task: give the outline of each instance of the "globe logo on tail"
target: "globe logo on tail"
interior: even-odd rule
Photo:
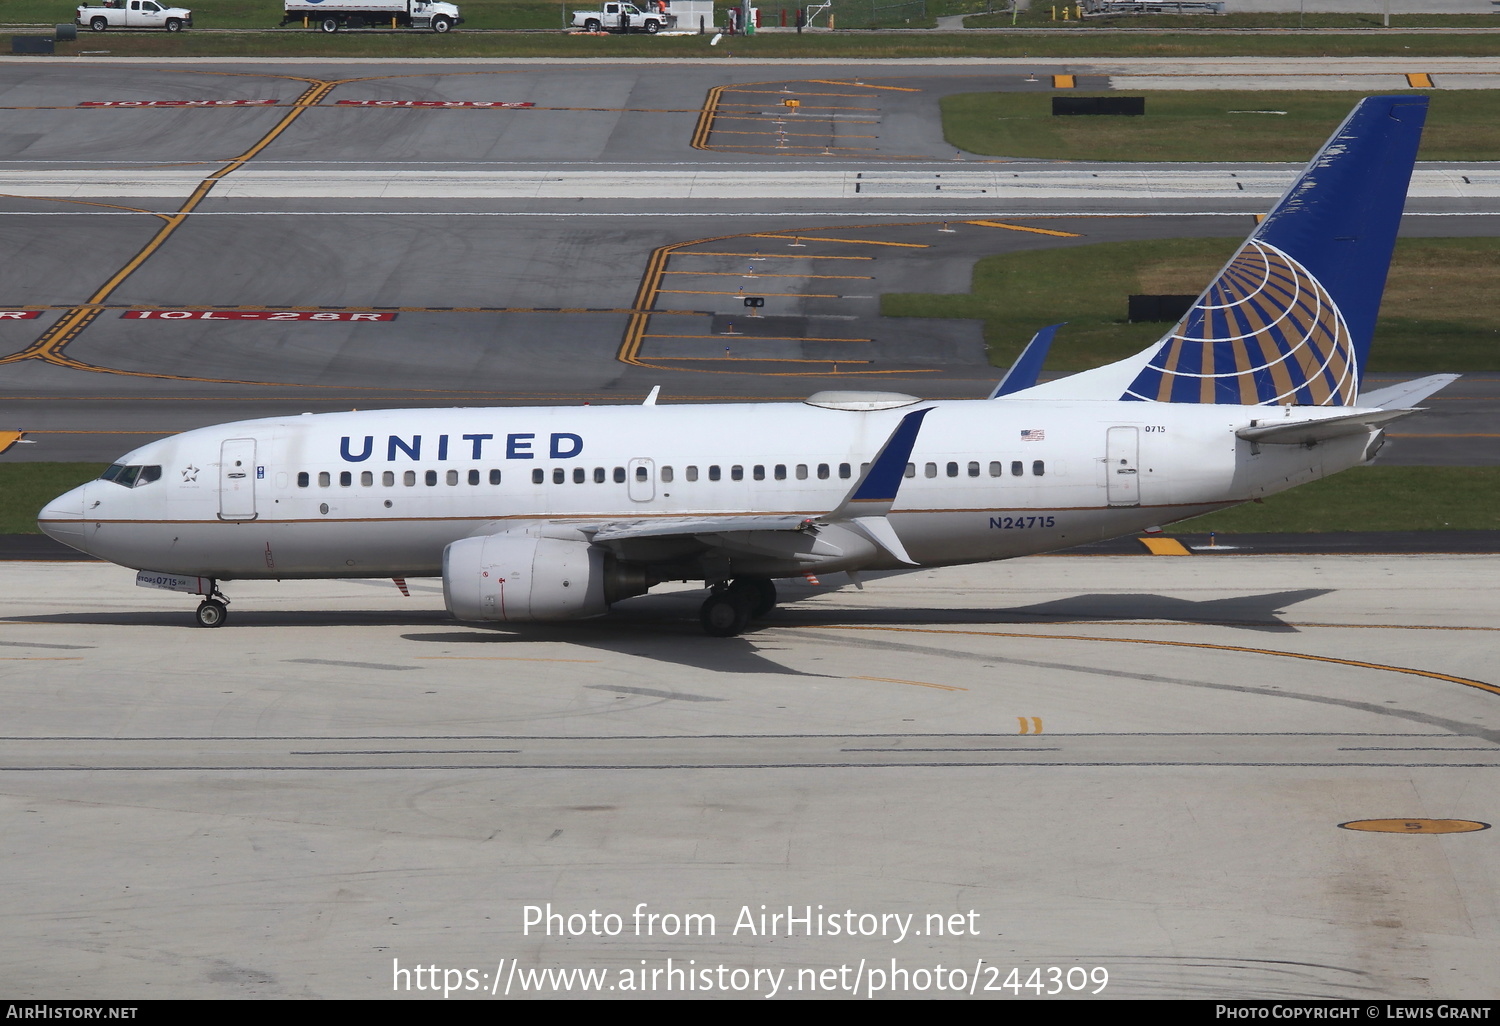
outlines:
[[[1242,405],[1354,405],[1357,396],[1358,370],[1352,338],[1344,319],[1329,293],[1306,268],[1277,247],[1251,238],[1161,344],[1121,398],[1127,400]]]

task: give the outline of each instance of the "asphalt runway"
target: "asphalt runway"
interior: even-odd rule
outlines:
[[[927,972],[889,983],[887,993],[924,997],[977,983],[976,996],[1003,997],[1011,968],[1044,981],[1075,968],[1108,973],[1101,997],[1326,998],[1494,998],[1496,832],[1427,833],[1443,820],[1492,825],[1500,815],[1500,690],[1493,673],[1496,557],[1042,557],[872,581],[861,591],[805,588],[745,637],[703,638],[691,590],[629,600],[603,621],[499,631],[449,622],[434,582],[414,582],[411,599],[384,582],[239,583],[225,629],[189,628],[191,597],[133,587],[130,573],[98,564],[0,564],[0,692],[7,714],[0,749],[6,878],[0,962],[12,997],[432,997],[394,969],[436,966],[480,998],[503,977],[511,995],[563,993],[557,980],[526,983],[535,969],[604,970],[598,989],[618,995],[630,973],[688,966],[784,972],[780,996],[862,993],[877,985],[872,969]],[[832,935],[827,916],[914,915],[912,934]],[[697,990],[768,994],[772,979],[741,974]],[[754,933],[762,909],[816,921]],[[642,905],[659,925],[637,935],[632,915]],[[687,982],[655,975],[656,996]],[[1340,825],[1392,819],[1380,833]],[[562,919],[526,926],[548,908]]]
[[[487,62],[450,64],[289,62],[8,62],[0,72],[0,214],[11,242],[0,309],[27,319],[0,317],[2,428],[28,434],[4,459],[107,461],[161,434],[234,419],[375,406],[636,401],[659,383],[666,401],[799,397],[824,388],[874,388],[948,397],[984,395],[995,382],[977,322],[880,318],[882,291],[967,291],[973,261],[993,253],[1125,239],[1244,235],[1296,170],[1282,165],[1115,166],[1000,160],[956,152],[943,141],[935,103],[947,94],[985,89],[1210,87],[1249,80],[1276,87],[1393,90],[1424,74],[1440,88],[1491,86],[1500,68],[1493,60],[1114,61],[1085,66],[1017,61],[825,64]],[[1434,413],[1406,421],[1383,462],[1494,464],[1500,420],[1493,377],[1471,376],[1433,400]],[[1421,166],[1404,231],[1411,235],[1491,235],[1500,225],[1500,177],[1490,164]],[[751,320],[742,300],[759,294],[767,305]]]
[[[603,620],[506,632],[450,622],[436,581],[389,582],[233,583],[228,627],[191,629],[191,597],[134,588],[129,570],[84,563],[0,562],[0,835],[5,837],[0,972],[15,997],[429,997],[440,980],[461,996],[563,992],[535,969],[600,969],[603,994],[731,993],[1031,996],[1027,983],[1081,997],[1494,998],[1496,756],[1494,555],[1199,555],[1183,560],[1071,555],[796,589],[762,627],[733,640],[702,637],[693,590],[632,598]],[[954,321],[895,323],[877,316],[881,291],[965,291],[973,261],[990,253],[1122,239],[1244,235],[1287,169],[1216,164],[1193,175],[980,160],[943,144],[933,102],[946,92],[1120,82],[1132,75],[1203,85],[1221,74],[1385,91],[1419,72],[1444,82],[1491,83],[1496,62],[1113,62],[1087,67],[996,62],[739,65],[107,63],[0,63],[0,214],[10,252],[0,316],[2,428],[28,432],[4,459],[104,460],[169,431],[245,417],[374,406],[636,401],[661,383],[665,401],[795,397],[833,386],[977,397],[994,385],[977,327]],[[1381,461],[1495,463],[1496,378],[1473,374],[1434,399],[1388,443]],[[1493,235],[1500,209],[1483,167],[1427,167],[1408,234]],[[263,100],[230,107],[90,107],[83,104]],[[535,103],[535,107],[370,106],[366,103]],[[746,319],[741,294],[767,298],[757,323]]]

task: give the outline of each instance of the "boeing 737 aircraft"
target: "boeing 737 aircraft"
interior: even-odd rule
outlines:
[[[1456,377],[1437,375],[1361,396],[1360,385],[1427,106],[1426,97],[1390,96],[1362,100],[1169,335],[1132,358],[1046,383],[1036,383],[1051,331],[1040,332],[988,400],[928,401],[896,393],[823,392],[795,404],[658,406],[653,395],[641,406],[413,410],[341,413],[249,421],[195,430],[145,445],[41,511],[40,529],[72,547],[139,570],[138,583],[202,595],[197,623],[219,627],[227,615],[220,583],[234,579],[442,576],[447,609],[460,620],[518,622],[592,617],[664,580],[704,581],[709,590],[700,615],[708,634],[734,636],[776,603],[774,579],[980,562],[1050,551],[1177,521],[1271,494],[1368,461],[1381,445],[1383,427]]]

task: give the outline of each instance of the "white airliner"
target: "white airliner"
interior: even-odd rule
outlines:
[[[40,529],[70,546],[141,571],[137,582],[202,595],[197,623],[218,627],[227,615],[220,582],[239,579],[442,576],[447,609],[461,620],[520,622],[592,617],[664,580],[700,580],[710,588],[700,618],[710,635],[734,636],[776,603],[774,579],[999,560],[1117,536],[1256,499],[1370,460],[1380,446],[1383,426],[1456,377],[1436,375],[1360,397],[1359,387],[1425,114],[1426,97],[1396,96],[1362,100],[1176,327],[1158,343],[1130,359],[1038,385],[1051,330],[1040,332],[988,400],[929,401],[894,393],[825,392],[794,404],[656,406],[656,391],[642,406],[458,409],[355,412],[248,421],[195,430],[143,446],[41,511]]]

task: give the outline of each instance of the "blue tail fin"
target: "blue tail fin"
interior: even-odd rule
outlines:
[[[1173,331],[1161,341],[1120,399],[1243,405],[1351,405],[1356,402],[1428,104],[1424,96],[1382,96],[1362,100]]]

